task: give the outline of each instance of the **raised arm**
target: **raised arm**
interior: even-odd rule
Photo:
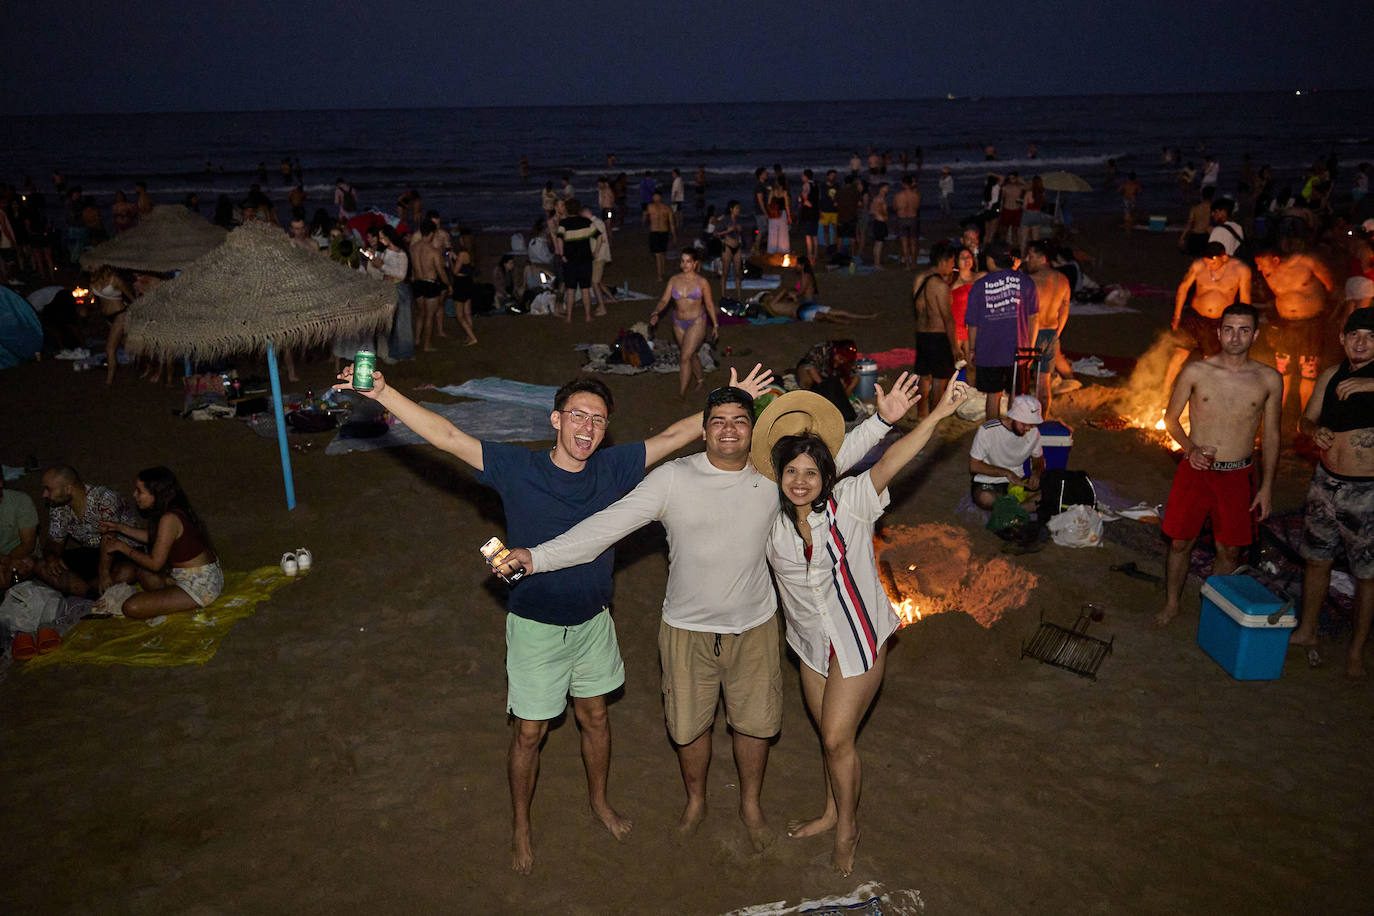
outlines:
[[[557,537],[527,550],[512,550],[529,573],[548,572],[589,562],[626,535],[648,523],[661,518],[665,510],[673,476],[671,465],[657,469],[644,479],[635,489],[610,506],[584,520]]]
[[[670,454],[701,438],[704,426],[702,412],[697,412],[676,422],[660,433],[645,441],[645,452],[646,470]],[[738,379],[736,369],[732,367],[730,371],[729,387],[737,387],[749,393],[752,398],[759,398],[774,381],[771,372],[758,363],[743,380]]]
[[[893,477],[913,459],[926,445],[939,422],[952,414],[957,407],[968,395],[967,382],[952,381],[947,385],[942,399],[918,425],[890,446],[869,472],[869,478],[876,492],[881,494]],[[894,395],[899,393],[909,401],[908,410],[920,398],[915,394],[917,378],[913,375],[905,388],[894,385]]]
[[[917,376],[903,372],[896,381],[891,392],[884,391],[880,384],[876,386],[876,411],[874,415],[859,425],[846,436],[835,459],[837,473],[842,475],[865,456],[911,408],[919,398],[914,392]]]
[[[431,444],[459,458],[476,470],[483,470],[482,448],[479,440],[459,429],[446,419],[414,402],[389,386],[381,372],[373,371],[373,390],[354,392],[380,403],[400,421]],[[337,375],[343,384],[334,385],[333,389],[352,391],[353,366],[349,364]]]

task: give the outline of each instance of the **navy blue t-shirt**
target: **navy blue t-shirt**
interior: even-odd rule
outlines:
[[[561,534],[578,523],[615,502],[636,486],[644,477],[646,453],[643,442],[604,448],[593,453],[580,472],[568,472],[554,465],[549,450],[535,451],[522,446],[482,441],[483,469],[475,479],[497,491],[503,501],[507,524],[507,546],[533,547]],[[587,564],[524,578],[511,586],[508,607],[511,614],[555,626],[573,626],[592,619],[611,600],[614,551],[612,547]]]

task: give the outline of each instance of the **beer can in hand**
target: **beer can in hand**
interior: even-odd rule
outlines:
[[[353,369],[352,386],[356,391],[371,391],[374,386],[373,376],[376,360],[376,353],[370,349],[360,349],[356,352]]]

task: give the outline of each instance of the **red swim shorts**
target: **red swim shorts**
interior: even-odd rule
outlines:
[[[1198,536],[1207,517],[1211,515],[1214,538],[1219,542],[1231,546],[1247,546],[1253,541],[1253,522],[1249,506],[1254,498],[1253,465],[1233,470],[1217,470],[1197,471],[1186,458],[1178,466],[1168,498],[1161,528],[1166,536],[1176,540],[1189,540]]]

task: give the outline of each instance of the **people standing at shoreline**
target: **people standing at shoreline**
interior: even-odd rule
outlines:
[[[506,630],[507,711],[512,725],[506,767],[512,806],[512,869],[530,875],[534,862],[530,813],[542,744],[551,721],[564,714],[570,695],[579,730],[591,813],[619,841],[631,833],[632,820],[619,814],[608,801],[611,734],[605,696],[624,685],[624,669],[609,608],[613,592],[614,551],[609,546],[587,556],[583,566],[517,581],[509,590]],[[556,438],[552,451],[476,439],[388,386],[382,372],[375,372],[373,390],[359,393],[375,401],[426,441],[473,467],[477,481],[498,491],[504,507],[508,542],[538,543],[561,534],[629,492],[643,478],[645,470],[700,436],[701,412],[679,421],[647,441],[600,449],[614,406],[610,390],[598,379],[582,377],[563,385],[556,393],[550,419]],[[772,378],[757,368],[741,382],[731,370],[731,383],[760,393]],[[352,367],[346,367],[336,388],[351,391]]]
[[[698,352],[708,335],[707,324],[709,320],[711,337],[714,341],[719,335],[719,319],[708,281],[699,274],[700,254],[694,247],[682,250],[680,261],[681,271],[668,281],[662,296],[648,319],[651,333],[655,330],[664,311],[671,305],[673,312],[673,337],[679,348],[680,383],[679,398],[685,400],[689,384],[695,379],[697,389],[703,386],[703,369]]]
[[[1190,207],[1180,234],[1178,248],[1194,259],[1202,257],[1203,251],[1209,240],[1209,234],[1212,230],[1212,203],[1216,188],[1210,187],[1202,190],[1201,200]]]
[[[874,547],[876,524],[889,503],[888,483],[921,452],[942,420],[950,416],[969,392],[965,383],[956,383],[922,421],[891,445],[868,471],[840,480],[836,466],[845,424],[838,410],[823,397],[804,391],[790,392],[772,402],[760,417],[750,453],[756,471],[775,481],[779,506],[768,534],[766,557],[775,578],[786,624],[787,643],[799,656],[802,694],[821,743],[825,793],[822,813],[815,817],[789,821],[788,837],[801,838],[834,831],[831,863],[842,877],[852,873],[861,832],[857,820],[862,777],[856,742],[858,727],[872,707],[883,679],[888,641],[900,624],[880,578]],[[914,379],[903,372],[883,398],[886,415],[906,414],[919,400]]]
[[[704,213],[706,206],[706,197],[707,179],[706,170],[704,165],[700,165],[696,171],[694,177],[694,205],[698,213]]]
[[[345,223],[356,215],[358,208],[358,203],[355,188],[341,176],[336,179],[333,199],[338,212],[338,217],[340,221]]]
[[[742,288],[742,274],[743,262],[742,247],[743,231],[739,222],[740,206],[739,201],[732,199],[727,204],[724,226],[718,233],[722,244],[721,266],[720,270],[721,282],[721,299],[725,298],[726,286],[733,269],[736,297],[740,302],[744,300]]]
[[[584,215],[579,201],[575,199],[566,202],[568,215],[559,220],[555,239],[556,251],[563,264],[563,274],[565,309],[565,320],[570,323],[572,319],[574,298],[580,292],[586,322],[590,322],[593,316],[591,306],[592,275],[595,257],[594,246],[600,232],[588,217]],[[606,313],[603,305],[596,313],[599,318]]]
[[[819,190],[819,199],[818,244],[826,247],[828,252],[833,252],[837,243],[838,216],[836,199],[840,189],[836,170],[831,169],[826,172],[825,182]]]
[[[1345,359],[1322,372],[1300,422],[1300,430],[1310,437],[1321,453],[1306,496],[1303,538],[1300,551],[1305,560],[1301,618],[1289,641],[1293,646],[1316,647],[1318,617],[1330,587],[1331,573],[1337,551],[1343,547],[1356,587],[1356,623],[1347,655],[1347,675],[1353,678],[1365,677],[1363,652],[1374,617],[1374,311],[1363,309],[1352,313],[1344,325],[1340,339]]]
[[[940,196],[941,215],[947,218],[952,217],[952,198],[954,190],[954,180],[950,168],[946,166],[941,168],[941,176],[938,182],[938,188]]]
[[[418,242],[410,245],[412,286],[415,313],[413,322],[415,343],[425,352],[434,351],[433,338],[436,333],[441,337],[445,336],[442,326],[443,306],[446,295],[455,293],[442,256],[433,243],[436,227],[432,220],[426,218],[420,225]],[[470,295],[466,303],[461,303],[454,294],[459,323],[467,331],[471,342],[477,341],[471,329]],[[468,310],[465,324],[463,313],[457,310],[464,304]]]
[[[851,174],[845,177],[843,183],[835,197],[837,222],[838,247],[852,258],[859,258],[860,252],[856,244],[859,215],[863,197],[857,177]]]
[[[901,251],[900,265],[906,269],[916,269],[919,246],[920,225],[919,214],[921,195],[916,185],[915,176],[907,174],[903,176],[901,189],[893,197],[893,207],[896,223],[896,229]]]
[[[680,220],[685,200],[685,183],[679,168],[672,168],[671,173],[669,203],[678,219]]]
[[[772,183],[767,200],[768,253],[790,253],[789,226],[793,221],[787,181],[785,175],[778,175]]]
[[[1216,550],[1213,575],[1228,575],[1237,568],[1240,549],[1252,543],[1255,521],[1263,521],[1271,511],[1273,483],[1278,464],[1282,382],[1276,370],[1248,357],[1258,329],[1258,311],[1251,305],[1233,304],[1223,311],[1218,332],[1220,350],[1214,357],[1185,364],[1171,392],[1164,418],[1165,428],[1184,451],[1168,496],[1161,529],[1170,540],[1165,579],[1166,603],[1154,620],[1161,627],[1176,618],[1193,548],[1205,520],[1210,516]],[[1262,429],[1262,471],[1258,490],[1253,485],[1253,455],[1256,433]],[[1179,418],[1186,406],[1190,415],[1190,429],[1185,433]]]
[[[1009,171],[1002,181],[1000,195],[1000,208],[998,220],[998,236],[1005,230],[1005,242],[1007,246],[1019,251],[1019,236],[1023,213],[1023,201],[1026,191],[1026,186],[1016,171]]]
[[[755,256],[762,253],[767,242],[770,187],[767,181],[767,168],[759,167],[754,172],[755,182],[753,195],[755,235],[752,251]]]
[[[676,230],[675,215],[671,207],[663,202],[661,192],[655,189],[652,193],[649,204],[644,213],[644,221],[648,228],[648,242],[649,250],[653,257],[658,281],[663,282],[666,271],[666,253],[670,243],[676,243]]]
[[[1118,191],[1122,201],[1123,213],[1123,228],[1128,231],[1133,230],[1135,223],[1135,213],[1143,188],[1137,179],[1136,173],[1133,171],[1128,173],[1127,181],[1123,182]]]
[[[817,237],[820,218],[820,191],[811,169],[804,169],[797,200],[797,226],[803,237],[806,256],[814,262],[817,258]]]

